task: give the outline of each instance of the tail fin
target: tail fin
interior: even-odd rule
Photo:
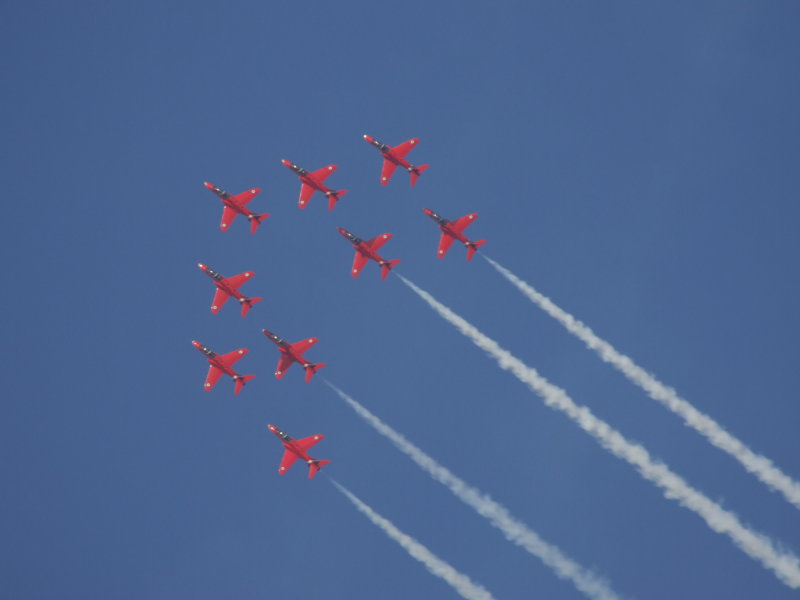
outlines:
[[[249,381],[255,378],[257,375],[246,375],[242,376],[235,376],[235,389],[234,394],[238,395],[244,385]]]
[[[467,259],[468,261],[472,260],[473,256],[477,249],[479,247],[485,244],[487,240],[479,240],[481,241],[469,242],[467,245]]]
[[[258,226],[261,222],[271,215],[268,213],[257,215],[253,215],[250,219],[251,230],[251,234],[255,233]]]
[[[312,459],[312,462],[309,463],[309,479],[312,479],[321,468],[321,467],[326,465],[330,463],[330,460],[320,460]]]
[[[333,210],[337,202],[342,196],[348,192],[348,190],[339,190],[335,191],[328,196],[329,200],[328,208],[331,212]]]
[[[413,168],[410,173],[411,179],[411,186],[414,186],[416,183],[418,178],[422,172],[429,168],[430,165],[427,164],[419,166]]]
[[[385,280],[389,273],[392,268],[402,261],[399,258],[394,260],[386,261],[381,264],[382,273],[381,276],[382,280]]]
[[[305,379],[306,383],[310,382],[313,375],[320,369],[327,365],[324,363],[318,363],[316,364],[312,363],[305,367],[306,375]]]
[[[242,317],[245,317],[252,306],[252,305],[264,299],[261,297],[254,298],[245,298],[241,304],[242,308]]]

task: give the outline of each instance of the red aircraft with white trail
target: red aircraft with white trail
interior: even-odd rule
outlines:
[[[285,448],[278,471],[280,475],[284,475],[299,457],[309,465],[309,479],[313,479],[322,466],[329,464],[331,460],[319,460],[312,457],[308,454],[308,450],[324,438],[324,435],[319,434],[296,440],[289,436],[281,430],[270,424],[267,428],[280,439]]]
[[[332,212],[336,203],[348,190],[333,190],[327,187],[323,182],[338,168],[336,164],[327,166],[312,172],[310,172],[290,161],[282,159],[282,163],[296,174],[297,174],[301,182],[301,189],[298,204],[300,209],[304,209],[315,191],[320,191],[328,197],[328,207]]]
[[[243,386],[249,381],[256,377],[253,375],[240,375],[231,367],[235,363],[250,351],[245,348],[240,349],[221,355],[218,354],[202,344],[196,341],[192,341],[192,344],[202,353],[207,357],[210,367],[204,386],[205,391],[210,391],[217,382],[223,373],[228,375],[233,378],[235,385],[234,393],[238,394]]]
[[[387,185],[397,167],[401,166],[409,172],[411,186],[414,186],[420,174],[429,167],[428,163],[417,167],[405,160],[405,156],[419,143],[419,138],[413,138],[395,147],[389,146],[365,134],[364,139],[378,150],[382,155],[384,160],[381,175],[381,185]]]
[[[387,233],[381,234],[370,240],[364,241],[343,228],[339,227],[338,230],[347,240],[351,242],[356,251],[352,268],[352,276],[357,277],[367,262],[371,259],[377,262],[381,268],[381,277],[384,281],[390,270],[401,261],[399,259],[391,260],[384,260],[377,252],[388,240],[392,238],[392,233]]]
[[[217,314],[222,307],[231,296],[235,298],[240,302],[242,309],[241,314],[244,318],[252,306],[264,298],[258,297],[250,298],[243,295],[237,289],[256,274],[251,270],[229,278],[225,278],[221,275],[202,263],[198,263],[198,267],[212,279],[217,288],[212,302],[211,309],[212,314]]]
[[[477,218],[479,214],[473,213],[464,216],[454,221],[450,221],[446,219],[429,209],[425,208],[424,211],[430,218],[437,222],[442,232],[438,249],[438,255],[440,259],[444,257],[455,239],[461,242],[467,247],[467,261],[472,259],[477,248],[486,243],[486,240],[474,241],[469,240],[462,232]]]
[[[262,221],[270,216],[270,213],[258,214],[254,213],[246,208],[247,204],[261,191],[259,188],[254,188],[236,195],[232,195],[217,186],[205,181],[204,185],[218,196],[224,205],[220,227],[222,231],[227,231],[233,221],[238,214],[245,215],[250,222],[251,233],[255,233],[258,226]]]
[[[292,364],[296,362],[303,366],[306,372],[305,381],[309,383],[313,375],[320,369],[325,366],[325,363],[314,363],[307,360],[303,357],[303,353],[312,346],[318,342],[318,338],[312,337],[303,340],[293,344],[288,343],[287,341],[266,329],[262,329],[263,334],[274,343],[278,348],[281,354],[275,373],[276,378],[281,379]]]

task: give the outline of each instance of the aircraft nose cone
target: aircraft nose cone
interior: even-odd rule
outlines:
[[[283,164],[288,167],[292,166],[291,165],[291,162],[285,159],[281,159],[282,164]]]
[[[214,187],[214,185],[208,182],[204,182],[205,187],[207,187],[209,189],[213,189]]]
[[[192,340],[192,344],[196,347],[199,348],[201,346],[200,343],[194,340]]]
[[[366,141],[371,142],[372,142],[372,138],[369,135],[365,134],[363,136]]]
[[[205,270],[206,266],[201,263],[198,263],[198,267],[201,269]]]

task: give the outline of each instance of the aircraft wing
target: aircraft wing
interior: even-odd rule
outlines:
[[[233,209],[227,206],[224,206],[223,211],[220,227],[222,231],[226,231],[231,224],[238,213]]]
[[[223,373],[222,369],[220,369],[214,365],[211,365],[205,381],[204,387],[206,391],[210,391],[215,385]]]
[[[241,207],[246,206],[261,190],[258,188],[254,188],[231,197],[231,201]]]
[[[352,270],[352,276],[357,277],[363,269],[368,261],[368,257],[356,251],[353,263]]]
[[[316,189],[302,182],[299,200],[298,205],[303,210]]]
[[[284,375],[293,362],[292,358],[286,354],[282,353],[278,363],[276,367],[275,375],[277,379],[281,379]]]
[[[293,464],[298,457],[298,455],[288,449],[285,449],[279,468],[279,474],[284,475]]]
[[[382,247],[388,240],[392,238],[392,233],[386,233],[379,235],[365,243],[373,250],[376,251]]]
[[[403,159],[413,148],[419,142],[419,138],[413,138],[393,148],[393,153]]]
[[[441,236],[439,244],[438,253],[439,258],[443,258],[446,254],[453,242],[455,238],[448,234],[443,232]]]
[[[295,444],[303,451],[307,451],[317,443],[323,439],[324,439],[324,435],[318,434],[316,435],[310,436],[299,440],[295,440]]]
[[[219,358],[225,365],[230,366],[235,363],[249,352],[249,350],[244,348],[243,349],[239,349],[220,356]]]
[[[318,338],[312,337],[300,341],[291,345],[291,350],[297,354],[301,354],[318,342]]]
[[[337,169],[337,165],[329,165],[311,173],[312,178],[319,182],[323,182],[328,177]]]
[[[216,315],[218,312],[226,302],[230,296],[226,292],[219,288],[217,288],[214,297],[212,301],[211,312]]]
[[[478,215],[479,214],[473,213],[464,216],[451,223],[452,228],[456,231],[460,233],[470,225],[473,221],[477,219]]]
[[[384,159],[382,168],[381,177],[381,181],[382,185],[387,185],[393,174],[398,164],[387,159]]]
[[[235,289],[237,289],[245,282],[255,275],[255,273],[249,271],[231,277],[223,280],[226,284]]]

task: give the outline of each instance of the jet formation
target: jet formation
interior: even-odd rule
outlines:
[[[419,138],[412,138],[394,147],[387,145],[368,135],[363,135],[364,140],[379,151],[383,160],[380,181],[381,185],[386,186],[399,166],[410,174],[410,186],[415,186],[421,173],[430,167],[426,164],[415,166],[405,158],[419,143]],[[255,276],[254,271],[246,271],[231,277],[226,277],[201,262],[197,266],[212,279],[215,289],[210,311],[216,315],[231,296],[240,302],[242,318],[246,316],[252,307],[264,298],[244,296],[238,289]],[[213,184],[205,182],[205,186],[219,198],[223,205],[220,229],[227,232],[238,214],[250,221],[250,230],[253,235],[270,213],[253,213],[247,206],[260,192],[260,188],[255,188],[233,195]],[[299,177],[301,186],[298,205],[303,210],[317,190],[328,198],[328,208],[331,212],[347,190],[334,190],[324,183],[338,168],[334,163],[314,171],[309,171],[283,158],[282,163]],[[248,353],[248,349],[243,348],[224,354],[218,354],[196,340],[191,343],[205,356],[210,368],[202,388],[209,392],[224,373],[234,380],[234,394],[238,395],[245,384],[256,375],[241,375],[234,370],[233,365]],[[355,252],[351,273],[355,279],[371,259],[380,267],[382,281],[386,279],[393,267],[400,263],[399,259],[386,260],[377,251],[394,236],[390,233],[384,233],[365,241],[341,227],[338,232],[353,245]],[[319,341],[314,336],[291,344],[265,328],[261,332],[278,347],[280,357],[274,375],[280,380],[293,363],[299,363],[305,371],[305,380],[308,384],[315,373],[326,364],[308,361],[303,355]],[[309,480],[330,460],[318,460],[308,454],[309,449],[325,437],[319,434],[296,440],[271,424],[267,428],[280,439],[285,448],[278,471],[282,476],[299,457],[309,466]],[[486,240],[472,241],[462,233],[479,215],[472,213],[451,222],[426,207],[423,212],[437,223],[442,233],[437,254],[442,259],[454,241],[462,242],[467,250],[467,261],[471,260],[477,250]]]

